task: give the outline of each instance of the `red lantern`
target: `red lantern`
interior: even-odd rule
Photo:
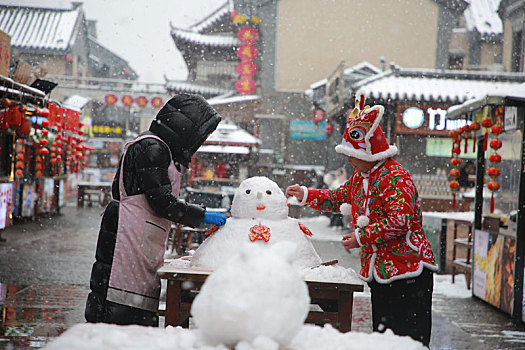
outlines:
[[[49,150],[47,148],[43,148],[41,149],[40,150],[40,155],[46,156],[45,155],[49,154]]]
[[[242,95],[248,95],[253,93],[256,89],[256,84],[254,80],[252,78],[248,77],[240,77],[242,78],[238,79],[235,85],[236,90]]]
[[[491,130],[492,134],[496,135],[500,135],[502,133],[503,129],[504,128],[500,125],[493,125],[492,127],[491,125]]]
[[[133,101],[133,97],[129,95],[124,95],[121,99],[122,102],[125,107],[130,107],[132,105]]]
[[[44,129],[42,131],[41,129],[41,134],[45,137],[47,137],[49,132],[48,130]],[[58,134],[57,137],[59,136]]]
[[[246,43],[250,44],[256,42],[259,38],[259,33],[257,29],[253,27],[249,26],[245,26],[238,31],[237,36],[239,40],[243,43]]]
[[[501,155],[494,153],[489,156],[489,161],[494,164],[500,163],[502,159]]]
[[[486,118],[482,119],[481,124],[485,129],[486,127],[484,142],[484,149],[482,150],[486,151],[487,147],[488,139],[488,127],[489,129],[492,125],[492,119],[489,117],[484,117]]]
[[[495,178],[499,176],[500,176],[501,172],[500,168],[492,167],[488,169],[487,173],[490,177]]]
[[[162,98],[158,97],[154,97],[151,101],[151,105],[152,104],[154,108],[161,108],[163,104]]]
[[[461,160],[458,158],[452,158],[450,162],[450,163],[453,167],[457,167],[461,164]]]
[[[452,191],[453,194],[452,207],[454,210],[456,206],[456,191],[459,189],[460,185],[458,181],[454,180],[449,182],[449,186]]]
[[[44,147],[48,145],[49,143],[50,142],[46,139],[41,139],[39,142],[40,146],[43,146]]]
[[[500,189],[500,184],[496,181],[491,181],[487,183],[487,188],[492,192],[491,196],[490,211],[492,214],[494,210],[494,192]]]
[[[31,126],[32,124],[31,119],[24,118],[20,127],[18,131],[17,132],[18,135],[25,136],[30,134]]]
[[[498,139],[494,139],[490,141],[490,147],[495,150],[497,150],[501,148],[502,146],[502,141]]]
[[[42,120],[41,125],[42,123],[42,127],[49,127],[50,123],[47,119],[43,119],[45,120]]]
[[[105,96],[105,101],[108,106],[112,106],[115,105],[118,100],[116,95],[112,94],[109,94]]]
[[[241,61],[251,61],[255,59],[258,55],[258,51],[257,47],[251,44],[242,44],[237,50],[237,54]]]
[[[250,61],[242,61],[237,64],[236,69],[237,73],[242,76],[253,76],[257,73],[258,69],[257,65],[254,62]]]
[[[460,174],[460,171],[458,169],[454,168],[449,171],[449,176],[454,179],[458,178]]]
[[[473,131],[473,152],[477,151],[476,150],[476,142],[477,142],[476,138],[476,134],[479,129],[480,131],[480,124],[477,122],[472,122],[470,125],[470,130]]]
[[[139,96],[139,97],[135,99],[135,101],[139,107],[144,108],[148,103],[148,99],[144,96]]]

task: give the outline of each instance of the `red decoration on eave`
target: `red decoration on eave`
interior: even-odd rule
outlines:
[[[112,106],[115,105],[118,100],[116,95],[112,94],[109,94],[105,96],[105,101],[108,106]]]
[[[148,99],[144,96],[139,96],[139,97],[135,99],[135,101],[139,107],[144,108],[148,103]]]
[[[236,69],[237,73],[242,76],[253,76],[257,73],[258,69],[257,65],[254,62],[250,61],[242,61],[237,64]]]
[[[236,54],[237,52],[238,57],[243,61],[250,61],[255,59],[258,55],[258,51],[257,47],[251,44],[243,44],[238,48]]]
[[[235,85],[236,90],[242,95],[248,95],[253,93],[256,89],[256,84],[254,80],[252,78],[248,77],[240,77],[242,78],[238,79]]]
[[[317,124],[325,120],[325,112],[321,109],[316,109],[312,115],[312,119],[315,124]]]
[[[252,43],[256,42],[259,38],[259,32],[256,28],[249,26],[245,26],[238,31],[237,36],[239,40],[243,43]]]
[[[151,105],[152,104],[154,108],[161,108],[163,104],[163,102],[162,98],[158,97],[154,97],[151,101]]]
[[[122,102],[125,107],[130,107],[133,103],[134,100],[132,96],[128,95],[124,95],[121,99]]]

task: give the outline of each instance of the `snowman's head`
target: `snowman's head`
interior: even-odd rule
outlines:
[[[288,217],[288,209],[286,197],[277,184],[266,177],[252,177],[243,181],[237,189],[232,203],[231,212],[232,217],[243,218],[261,218],[282,219]]]

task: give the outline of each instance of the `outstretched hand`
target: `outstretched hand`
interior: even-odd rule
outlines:
[[[206,211],[205,214],[203,221],[204,224],[210,224],[219,226],[223,226],[226,222],[227,217],[225,216],[227,215],[217,212],[212,212]]]
[[[300,203],[303,200],[304,194],[303,190],[300,185],[296,184],[293,185],[289,186],[288,186],[286,190],[286,196],[291,197],[293,196],[297,198]]]
[[[342,243],[345,249],[349,250],[350,249],[359,248],[360,246],[355,236],[355,232],[350,232],[350,233],[342,237]]]

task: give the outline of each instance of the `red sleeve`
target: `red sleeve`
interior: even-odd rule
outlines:
[[[339,187],[339,188],[331,190],[325,189],[321,190],[317,189],[309,189],[307,198],[306,205],[312,208],[320,211],[329,212],[339,212],[339,208],[341,204],[348,202],[352,178],[344,184]]]

